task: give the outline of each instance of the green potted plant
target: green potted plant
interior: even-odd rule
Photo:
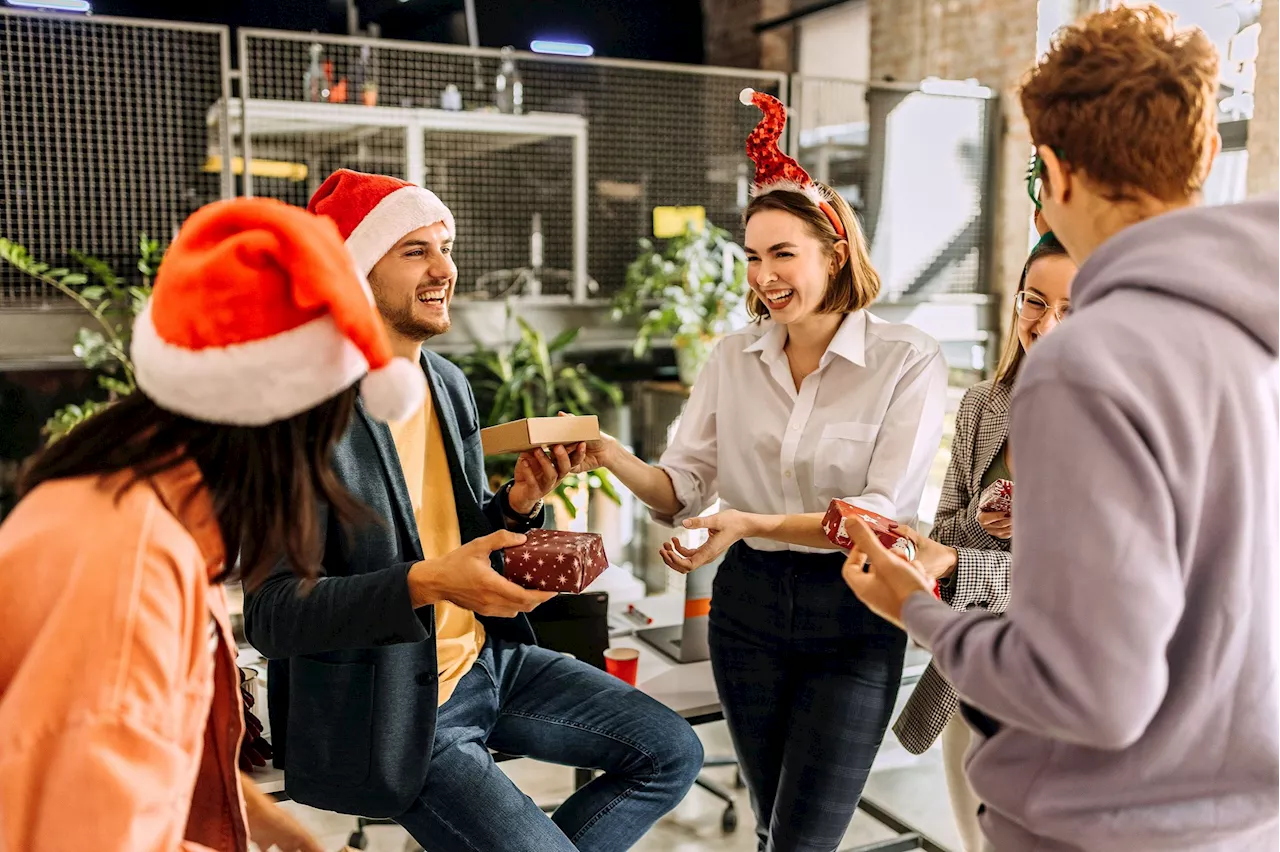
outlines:
[[[142,278],[131,280],[116,274],[108,264],[97,258],[74,250],[68,254],[83,271],[52,267],[32,258],[24,246],[0,237],[0,259],[72,300],[88,314],[93,323],[79,329],[73,351],[87,369],[96,371],[98,386],[106,392],[106,400],[88,400],[59,409],[47,422],[44,430],[50,442],[55,441],[110,403],[133,392],[136,384],[129,348],[133,322],[146,305],[151,293],[151,284],[164,252],[158,241],[140,235],[137,269]]]
[[[660,246],[648,238],[640,239],[640,254],[628,267],[624,287],[614,302],[613,318],[640,317],[640,326],[634,349],[636,356],[644,355],[655,337],[671,337],[675,349],[682,383],[692,385],[717,340],[745,320],[746,276],[747,263],[743,249],[731,239],[729,232],[708,223],[667,240]]]
[[[569,329],[551,340],[518,317],[521,338],[507,351],[497,351],[482,346],[454,360],[467,376],[475,392],[482,428],[528,417],[556,416],[561,410],[571,414],[601,414],[601,405],[620,406],[623,394],[619,387],[600,378],[583,365],[568,363],[565,351],[578,336],[580,329]],[[561,483],[554,495],[562,510],[569,519],[576,518],[580,509],[580,497],[600,492],[616,504],[621,500],[608,471],[601,469],[582,476],[570,476]],[[517,455],[488,456],[485,468],[494,489],[512,476]]]

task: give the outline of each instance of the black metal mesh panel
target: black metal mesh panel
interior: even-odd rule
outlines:
[[[882,279],[882,299],[890,301],[919,300],[939,294],[986,293],[982,261],[993,215],[987,189],[990,171],[989,135],[990,101],[983,89],[971,94],[945,94],[841,80],[816,79],[793,76],[794,115],[799,119],[791,137],[797,141],[799,161],[814,177],[832,185],[857,210],[870,243],[872,259]]]
[[[747,71],[730,75],[717,70],[595,60],[571,60],[518,53],[514,56],[523,86],[523,109],[526,115],[582,116],[587,140],[586,211],[588,230],[586,270],[595,285],[589,295],[608,297],[621,286],[626,266],[637,253],[637,239],[652,232],[652,208],[667,205],[703,205],[711,221],[736,231],[750,171],[742,146],[760,114],[738,103],[738,91],[747,86],[779,94],[782,75]],[[542,295],[564,295],[572,290],[573,145],[568,135],[530,135],[497,144],[491,133],[433,131],[425,129],[424,180],[456,212],[461,291],[484,297],[529,291],[527,283],[515,280],[521,268],[530,266],[530,245],[535,215],[540,219],[543,247]],[[360,104],[353,79],[377,80],[377,106],[410,109],[439,109],[447,86],[456,85],[465,111],[495,111],[495,83],[500,61],[496,51],[252,31],[244,34],[242,62],[252,99],[296,102],[307,97],[306,77],[313,44],[320,44],[341,98],[341,79],[347,79],[346,104]],[[271,194],[276,189],[255,180],[254,193]]]
[[[61,265],[70,250],[77,249],[102,258],[124,275],[135,267],[140,232],[167,241],[190,211],[220,196],[220,174],[201,171],[206,159],[206,110],[221,97],[227,36],[225,28],[174,26],[26,14],[0,10],[0,235],[27,246],[35,258]],[[0,264],[0,307],[36,307],[59,302],[41,285]]]

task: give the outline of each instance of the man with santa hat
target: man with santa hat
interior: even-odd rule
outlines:
[[[543,523],[542,501],[582,458],[582,446],[522,454],[513,479],[492,495],[487,488],[474,394],[459,368],[421,345],[450,328],[450,305],[458,274],[452,258],[456,224],[450,211],[432,192],[394,178],[340,170],[323,183],[308,205],[312,212],[333,218],[368,283],[397,355],[419,362],[431,388],[424,405],[408,419],[388,426],[367,416],[359,405],[352,426],[335,452],[334,469],[345,487],[386,519],[380,528],[345,529],[331,515],[319,531],[325,542],[321,579],[306,589],[284,565],[245,598],[245,627],[249,640],[270,659],[270,713],[277,757],[291,798],[314,807],[395,820],[431,852],[490,850],[626,850],[681,801],[702,767],[702,747],[687,723],[657,701],[588,664],[537,646],[525,613],[553,595],[525,590],[501,576],[501,549],[523,542],[522,533]],[[548,817],[496,767],[491,750],[603,772]]]

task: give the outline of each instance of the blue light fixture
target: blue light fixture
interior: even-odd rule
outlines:
[[[91,6],[89,0],[7,0],[8,5],[15,7],[45,10],[76,12],[82,12],[87,13],[91,11]]]
[[[590,44],[550,40],[537,39],[532,41],[530,45],[531,50],[536,53],[577,57],[589,57],[594,55],[594,49]]]

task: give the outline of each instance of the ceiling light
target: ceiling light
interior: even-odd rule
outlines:
[[[89,0],[6,0],[10,6],[46,10],[81,12],[87,13],[91,11],[91,6]]]
[[[594,53],[594,49],[590,44],[549,40],[533,40],[530,46],[531,50],[536,53],[580,57],[591,57]]]

